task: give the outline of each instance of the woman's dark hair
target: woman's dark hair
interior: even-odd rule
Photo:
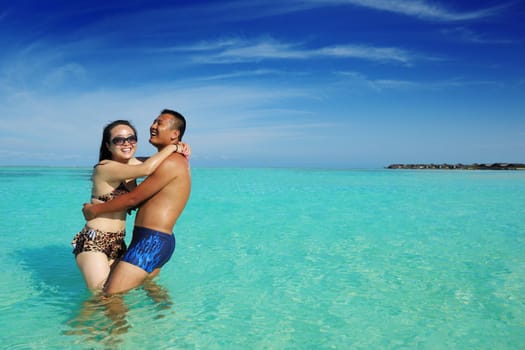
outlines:
[[[108,124],[104,127],[102,140],[101,142],[99,154],[99,161],[106,160],[112,160],[112,154],[106,145],[110,144],[111,138],[111,130],[115,127],[119,125],[125,125],[130,127],[133,131],[138,140],[137,132],[135,128],[129,121],[125,120],[117,120]]]

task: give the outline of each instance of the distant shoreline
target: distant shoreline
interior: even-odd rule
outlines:
[[[476,163],[472,164],[449,164],[446,163],[442,164],[391,164],[384,168],[391,169],[433,169],[456,170],[525,170],[525,164],[519,163],[488,163],[480,164]]]

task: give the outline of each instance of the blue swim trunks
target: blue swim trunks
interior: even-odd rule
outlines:
[[[121,260],[137,266],[150,273],[155,269],[163,266],[171,257],[175,249],[175,243],[176,245],[174,234],[169,234],[142,227],[135,226],[134,228],[132,240],[128,249]]]

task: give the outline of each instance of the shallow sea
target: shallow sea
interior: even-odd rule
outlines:
[[[0,256],[2,275],[0,282],[0,348],[17,349],[525,349],[525,171],[308,170],[304,169],[193,169],[193,188],[190,202],[175,229],[177,240],[176,252],[153,285],[126,293],[120,313],[109,313],[107,303],[91,297],[85,288],[71,252],[70,239],[84,225],[80,205],[90,198],[89,168],[0,168]],[[131,232],[133,217],[129,217],[127,232]]]

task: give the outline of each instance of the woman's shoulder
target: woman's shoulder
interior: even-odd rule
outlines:
[[[143,160],[141,160],[145,157],[135,157],[131,159],[130,160],[128,163],[130,165],[138,165],[143,163]]]

